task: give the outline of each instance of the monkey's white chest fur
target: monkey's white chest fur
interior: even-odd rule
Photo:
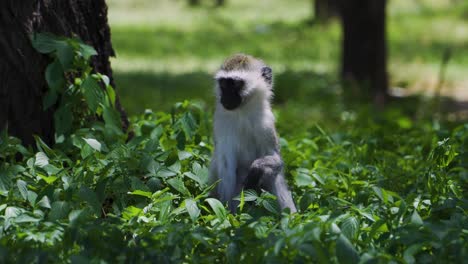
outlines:
[[[254,160],[259,157],[273,154],[276,150],[276,137],[274,129],[274,124],[275,120],[269,105],[255,105],[250,109],[240,109],[237,111],[228,111],[224,109],[219,104],[215,114],[215,156],[218,160],[211,161],[215,168],[212,167],[212,173],[217,175],[217,179],[222,179],[218,186],[218,191],[221,195],[220,199],[225,200],[232,196],[237,192],[248,173],[249,168]]]

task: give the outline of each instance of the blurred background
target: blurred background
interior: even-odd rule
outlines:
[[[260,58],[273,67],[276,87],[275,108],[287,109],[288,115],[300,113],[303,118],[320,118],[329,111],[342,111],[355,96],[352,88],[346,89],[341,81],[346,79],[343,34],[346,25],[355,25],[348,28],[354,40],[350,39],[351,54],[357,54],[358,58],[347,59],[356,65],[374,56],[380,57],[378,63],[385,64],[381,72],[388,72],[388,80],[382,80],[390,99],[385,104],[392,103],[394,98],[406,98],[408,107],[415,113],[424,112],[429,115],[433,109],[433,95],[440,95],[452,119],[465,118],[463,110],[468,97],[468,1],[462,0],[401,0],[377,1],[387,6],[373,5],[371,0],[345,7],[340,20],[338,8],[334,0],[224,0],[113,0],[108,2],[113,45],[118,56],[112,60],[114,75],[123,104],[130,115],[142,113],[146,108],[168,111],[175,102],[186,99],[204,101],[209,109],[212,105],[212,75],[226,57],[237,52],[247,53]],[[386,27],[387,35],[376,36],[371,32],[370,37],[382,38],[383,47],[376,47],[387,51],[388,56],[376,54],[372,42],[358,39],[370,36],[355,31],[373,31]],[[359,103],[383,104],[383,100],[371,88],[369,100],[360,98]],[[347,96],[343,96],[347,90],[352,92]]]

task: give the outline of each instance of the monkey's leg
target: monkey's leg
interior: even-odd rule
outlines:
[[[217,160],[216,169],[217,167],[217,174],[220,180],[221,180],[217,187],[217,194],[221,202],[228,202],[228,205],[231,211],[235,210],[233,202],[233,199],[235,195],[236,181],[236,168],[237,162],[234,153],[227,153],[221,156],[220,160]]]
[[[288,189],[283,172],[283,163],[279,155],[275,154],[256,159],[251,166],[247,177],[244,183],[244,187],[247,189],[253,189],[258,191],[262,188],[276,196],[281,210],[288,207],[292,213],[297,211],[293,201],[291,193]]]

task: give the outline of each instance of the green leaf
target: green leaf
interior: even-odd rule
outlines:
[[[143,210],[134,206],[130,206],[124,209],[126,210],[123,211],[123,215],[122,215],[124,219],[129,220],[134,217],[139,215],[142,211]]]
[[[26,214],[23,214],[19,216],[15,219],[15,223],[24,223],[33,222],[37,222],[41,221],[41,219],[32,217]]]
[[[354,246],[351,243],[344,235],[340,235],[336,243],[336,255],[340,264],[350,264],[359,263],[360,258],[358,253]]]
[[[70,206],[69,206],[68,202],[64,201],[57,201],[53,203],[52,202],[51,210],[49,214],[49,218],[51,221],[63,219],[63,218],[67,217],[68,214],[70,210]]]
[[[50,209],[51,207],[49,198],[47,196],[43,196],[39,202],[38,201],[37,205],[44,208],[48,208]]]
[[[28,197],[28,192],[27,183],[21,180],[18,180],[17,182],[17,186],[22,196],[26,201]]]
[[[107,97],[108,96],[110,102],[110,106],[113,108],[115,108],[116,94],[114,89],[113,88],[113,87],[108,84],[106,86]],[[108,77],[104,75],[103,77],[104,79],[104,77],[108,79]]]
[[[82,58],[83,57],[87,62],[91,56],[94,56],[98,54],[96,50],[91,46],[81,43],[79,45],[79,50],[81,54]]]
[[[173,178],[172,178],[166,181],[170,185],[179,192],[185,195],[190,195],[190,194],[187,188],[185,187],[184,183],[180,178],[177,177]]]
[[[121,134],[122,133],[122,129],[120,115],[114,108],[109,108],[111,107],[104,106],[103,109],[103,118],[107,127],[108,127],[117,134]]]
[[[71,69],[73,65],[74,55],[75,53],[73,47],[66,43],[65,45],[61,45],[57,47],[57,57],[63,69],[63,71],[67,71]]]
[[[61,106],[55,111],[54,116],[54,123],[57,135],[65,135],[69,133],[72,127],[73,119],[73,115],[69,105],[64,105],[62,106]]]
[[[148,192],[140,190],[134,190],[136,191],[129,192],[129,194],[141,196],[145,197],[150,198],[152,197],[152,193],[150,192]]]
[[[48,33],[35,33],[31,36],[32,46],[39,52],[45,54],[47,54],[57,50],[60,46],[66,45],[65,41],[60,39],[56,36]]]
[[[412,215],[411,218],[411,223],[415,225],[420,226],[424,224],[422,219],[418,213],[417,210],[414,210]]]
[[[84,186],[82,186],[79,190],[79,195],[81,199],[87,202],[89,206],[93,209],[95,214],[100,215],[101,211],[101,204],[95,192],[88,187]]]
[[[200,213],[200,211],[197,205],[196,201],[195,201],[192,199],[186,199],[185,202],[185,207],[190,216],[192,220],[192,221],[196,221]]]
[[[55,105],[58,99],[58,95],[57,92],[50,90],[49,91],[48,90],[43,98],[43,110],[47,110],[48,109],[52,106]]]
[[[202,187],[206,186],[208,182],[209,173],[208,168],[204,167],[202,167],[199,163],[195,162],[192,166],[192,171],[194,172],[188,172],[184,173],[184,176],[186,176],[190,178],[195,181]]]
[[[33,207],[34,206],[38,195],[34,192],[32,191],[28,191],[27,198],[27,199],[30,203]]]
[[[49,164],[49,159],[45,153],[43,152],[37,152],[35,156],[35,160],[34,165],[40,167],[44,167]]]
[[[315,182],[309,174],[303,172],[298,170],[297,176],[295,177],[295,181],[296,185],[300,187],[305,186],[310,186],[308,185],[315,186]]]
[[[14,218],[20,215],[23,211],[23,210],[17,207],[10,207],[12,206],[5,208],[5,219]]]
[[[89,138],[83,138],[88,145],[95,150],[99,152],[101,151],[101,146],[102,146],[100,142],[95,139]]]
[[[225,208],[219,200],[212,198],[208,198],[204,201],[208,202],[208,203],[214,212],[218,219],[219,219],[223,222],[227,217],[227,213]]]
[[[64,71],[62,67],[62,66],[58,60],[54,60],[52,63],[47,66],[45,76],[48,85],[51,90],[55,92],[59,92],[63,90],[65,83]]]
[[[89,108],[92,112],[96,112],[96,111],[99,106],[99,105],[104,103],[104,98],[105,98],[103,89],[99,86],[98,82],[90,75],[88,75],[86,79],[83,82],[81,86],[82,87],[84,96]]]
[[[182,118],[178,120],[180,121],[179,122],[186,137],[186,138],[191,139],[196,129],[196,123],[191,113],[188,112],[188,113],[183,114]]]
[[[58,178],[59,177],[53,176],[46,176],[42,174],[38,173],[37,175],[42,179],[48,184],[53,184]]]
[[[356,239],[358,234],[359,228],[359,222],[357,218],[353,216],[350,216],[343,220],[341,224],[341,229],[344,235],[349,239]]]

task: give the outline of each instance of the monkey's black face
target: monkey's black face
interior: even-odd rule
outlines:
[[[243,100],[241,93],[243,89],[245,84],[244,80],[240,79],[228,78],[219,78],[218,81],[221,96],[220,101],[224,108],[228,110],[233,110],[240,106]]]

